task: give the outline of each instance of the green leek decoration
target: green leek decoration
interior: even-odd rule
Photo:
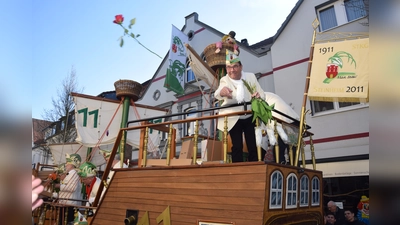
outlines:
[[[273,119],[272,115],[272,111],[274,108],[275,103],[270,106],[268,104],[265,100],[260,98],[252,97],[251,102],[251,109],[253,114],[253,118],[252,122],[253,122],[258,118],[265,124],[266,124],[270,123],[268,122]],[[253,95],[256,91],[256,87],[254,86],[250,86],[250,85],[246,80],[242,79],[243,82],[249,92]]]
[[[347,57],[349,62],[351,63],[350,65],[354,63],[355,69],[356,67],[356,62],[351,54],[348,53],[343,51],[340,51],[328,59],[331,63],[336,65],[340,67],[341,68],[343,67],[343,63],[342,58]]]

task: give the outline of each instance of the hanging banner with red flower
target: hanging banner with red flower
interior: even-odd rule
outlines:
[[[168,58],[169,64],[165,80],[164,87],[178,94],[184,94],[184,83],[186,71],[186,49],[184,45],[186,43],[188,43],[188,37],[181,31],[172,25],[172,36],[169,54],[169,60]]]
[[[368,102],[369,84],[369,69],[368,65],[369,53],[369,38],[363,38],[365,39],[350,40],[338,42],[331,42],[319,44],[315,44],[314,51],[311,74],[310,75],[310,83],[308,95],[310,100],[335,102],[333,101],[346,102]]]

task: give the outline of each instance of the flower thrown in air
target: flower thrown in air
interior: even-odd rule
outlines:
[[[124,19],[123,15],[120,14],[115,16],[115,20],[113,22],[116,24],[122,24],[124,20]]]
[[[123,37],[126,35],[131,37],[140,45],[150,52],[162,59],[162,57],[157,54],[149,49],[140,42],[139,42],[137,38],[141,35],[140,34],[136,34],[136,35],[132,32],[130,31],[135,23],[136,22],[136,18],[131,19],[128,28],[126,28],[123,24],[124,18],[122,14],[120,14],[115,16],[115,20],[112,22],[114,23],[121,26],[123,28],[124,32],[120,39],[120,47],[123,47],[124,43],[124,41]]]

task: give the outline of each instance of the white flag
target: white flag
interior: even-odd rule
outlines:
[[[172,25],[172,35],[171,44],[169,52],[169,67],[168,67],[164,85],[167,89],[171,90],[178,94],[184,94],[184,83],[186,71],[186,49],[184,45],[186,43],[188,43],[188,37],[181,31]]]

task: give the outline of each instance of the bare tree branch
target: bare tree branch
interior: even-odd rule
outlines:
[[[41,117],[45,120],[52,122],[52,127],[55,131],[51,138],[46,141],[49,143],[60,143],[71,142],[75,140],[76,136],[76,132],[74,124],[72,120],[74,113],[74,109],[75,105],[73,99],[73,97],[69,94],[72,92],[79,93],[83,93],[83,88],[78,88],[77,76],[76,71],[74,67],[72,67],[70,73],[62,80],[61,84],[61,88],[57,90],[57,96],[52,98],[52,109],[45,109]]]

